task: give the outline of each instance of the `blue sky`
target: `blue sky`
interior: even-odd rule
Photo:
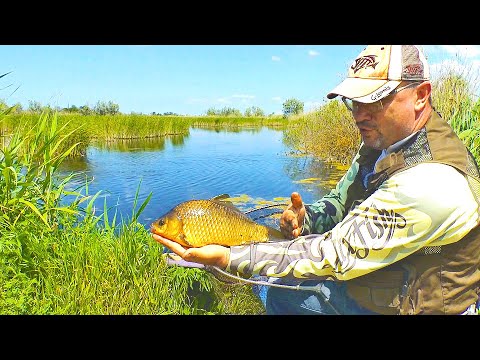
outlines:
[[[286,99],[294,98],[304,102],[305,112],[326,103],[326,94],[344,78],[348,67],[365,45],[30,45],[0,45],[0,74],[13,72],[0,79],[0,97],[10,105],[21,103],[25,110],[31,100],[42,104],[62,107],[87,105],[93,108],[98,101],[112,101],[120,106],[120,112],[127,114],[133,112],[146,114],[172,112],[184,115],[204,115],[208,109],[236,108],[243,113],[247,107],[257,106],[267,114],[282,113],[282,104]],[[432,75],[438,70],[461,59],[465,59],[477,68],[480,60],[480,46],[458,45],[425,45],[424,49],[430,63]]]

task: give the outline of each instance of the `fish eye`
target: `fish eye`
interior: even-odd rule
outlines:
[[[158,223],[161,227],[162,226],[166,223],[165,222],[164,218],[160,218],[158,221]]]

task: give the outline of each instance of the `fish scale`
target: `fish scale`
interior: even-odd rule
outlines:
[[[198,247],[210,244],[216,244],[228,246],[232,246],[283,239],[281,232],[271,227],[259,224],[252,220],[231,204],[223,201],[211,199],[209,200],[192,200],[181,203],[175,207],[166,214],[152,223],[151,227],[151,231],[186,246],[193,247]]]

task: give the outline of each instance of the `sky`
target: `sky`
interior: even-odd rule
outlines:
[[[25,110],[32,101],[60,108],[87,105],[92,108],[100,101],[117,103],[121,113],[171,113],[196,116],[205,115],[208,109],[220,110],[226,107],[237,109],[243,113],[248,107],[259,107],[266,115],[282,113],[284,100],[294,98],[304,103],[304,111],[309,111],[322,105],[327,101],[326,96],[346,75],[348,67],[366,45],[0,45],[0,75],[11,72],[0,79],[0,98],[10,105],[20,103]],[[477,69],[480,63],[480,45],[424,45],[425,53],[429,62],[432,76],[447,65],[454,66],[456,62],[466,61]]]

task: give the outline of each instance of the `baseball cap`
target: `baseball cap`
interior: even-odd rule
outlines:
[[[429,80],[430,77],[428,64],[421,47],[414,45],[368,45],[357,57],[349,68],[347,77],[327,95],[327,99],[332,99],[339,95],[359,102],[370,103],[377,101],[389,95],[403,80],[420,81]]]

